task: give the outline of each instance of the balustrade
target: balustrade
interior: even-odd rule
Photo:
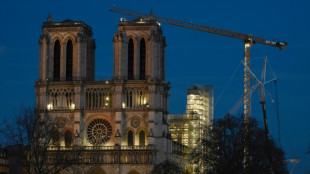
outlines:
[[[155,153],[153,146],[81,146],[65,147],[59,146],[61,147],[48,147],[48,159],[49,163],[59,163],[63,162],[70,161],[77,164],[153,164],[155,159],[154,157]]]
[[[87,88],[85,94],[85,108],[88,109],[102,109],[111,108],[111,89],[109,88]]]

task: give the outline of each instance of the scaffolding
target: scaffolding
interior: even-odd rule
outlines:
[[[201,140],[203,137],[204,131],[204,127],[212,125],[213,117],[213,105],[214,101],[213,94],[213,86],[209,85],[203,86],[195,86],[187,89],[187,99],[186,114],[170,114],[168,118],[171,137],[173,141],[173,150],[172,152],[174,161],[180,164],[186,162],[185,169],[190,172],[193,172],[196,166],[191,163],[188,158],[191,152],[201,146]]]

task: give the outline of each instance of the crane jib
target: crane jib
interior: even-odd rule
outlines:
[[[111,11],[128,15],[143,18],[149,17],[151,15],[157,20],[160,22],[183,27],[192,29],[211,33],[235,38],[243,40],[248,43],[249,43],[253,44],[258,43],[271,46],[278,47],[282,50],[286,48],[287,44],[287,42],[275,41],[266,40],[265,38],[255,36],[227,30],[203,25],[195,24],[191,22],[187,22],[160,16],[154,15],[152,13],[148,14],[125,9],[113,6],[110,10]]]

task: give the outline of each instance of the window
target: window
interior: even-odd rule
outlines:
[[[52,135],[52,144],[56,146],[59,146],[60,141],[59,143],[59,141],[60,137],[58,131],[57,130],[53,130]]]
[[[129,39],[128,48],[128,80],[133,80],[133,70],[134,54],[134,44],[132,39]]]
[[[128,146],[133,146],[133,132],[132,131],[128,131],[128,138],[127,136],[128,140]]]
[[[89,142],[94,145],[99,145],[107,143],[110,140],[112,136],[112,127],[111,125],[107,120],[103,119],[95,119],[88,125],[87,130],[87,134]]]
[[[54,48],[54,71],[53,73],[54,81],[59,81],[60,79],[60,43],[58,39],[55,43]]]
[[[65,138],[64,136],[65,140],[65,146],[68,147],[72,145],[72,134],[68,129],[65,133]]]
[[[70,93],[66,93],[67,105],[68,108],[71,107],[72,101],[71,94]]]
[[[140,80],[141,80],[145,79],[145,67],[146,51],[146,46],[145,41],[143,38],[140,43]]]
[[[133,93],[131,91],[127,91],[126,102],[126,107],[132,107]]]
[[[73,47],[72,42],[70,39],[67,43],[66,61],[66,80],[68,81],[72,81],[72,77],[73,61]]]
[[[145,132],[144,131],[140,131],[139,136],[139,145],[145,145]]]

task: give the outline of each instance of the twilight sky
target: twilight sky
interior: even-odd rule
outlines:
[[[267,79],[272,78],[272,71],[277,76],[281,130],[281,144],[285,151],[287,159],[299,157],[301,159],[294,169],[293,173],[301,173],[310,172],[310,154],[305,154],[310,144],[310,112],[308,107],[310,92],[310,56],[309,52],[310,28],[310,0],[262,0],[258,1],[240,0],[233,1],[229,0],[214,1],[202,0],[183,0],[175,1],[159,0],[155,1],[147,0],[129,0],[84,1],[78,0],[54,1],[32,0],[25,1],[19,0],[0,0],[0,117],[8,117],[13,111],[21,105],[29,105],[35,103],[34,81],[38,79],[39,39],[42,24],[50,11],[54,21],[62,21],[68,19],[83,21],[92,27],[97,46],[96,53],[96,77],[111,77],[113,72],[113,44],[112,39],[120,18],[125,17],[128,21],[135,18],[107,11],[115,4],[119,7],[147,13],[152,9],[154,14],[157,15],[243,33],[263,37],[270,40],[275,39],[288,42],[287,50],[281,52],[278,48],[257,44],[252,46],[252,69],[257,75],[260,73],[263,61],[262,57],[267,56],[272,70],[267,69]],[[243,58],[244,50],[244,44],[241,40],[174,26],[162,24],[164,34],[167,40],[166,55],[166,80],[171,82],[170,99],[170,113],[185,113],[186,97],[186,89],[195,84],[209,84],[214,85],[215,95],[215,118],[222,118],[243,94],[243,68],[240,62]],[[275,99],[274,83],[266,84],[267,98],[266,96],[268,122],[271,133],[274,138],[278,140],[276,116]],[[252,98],[252,116],[262,121],[262,114],[256,91]],[[288,169],[293,167],[289,164]]]

